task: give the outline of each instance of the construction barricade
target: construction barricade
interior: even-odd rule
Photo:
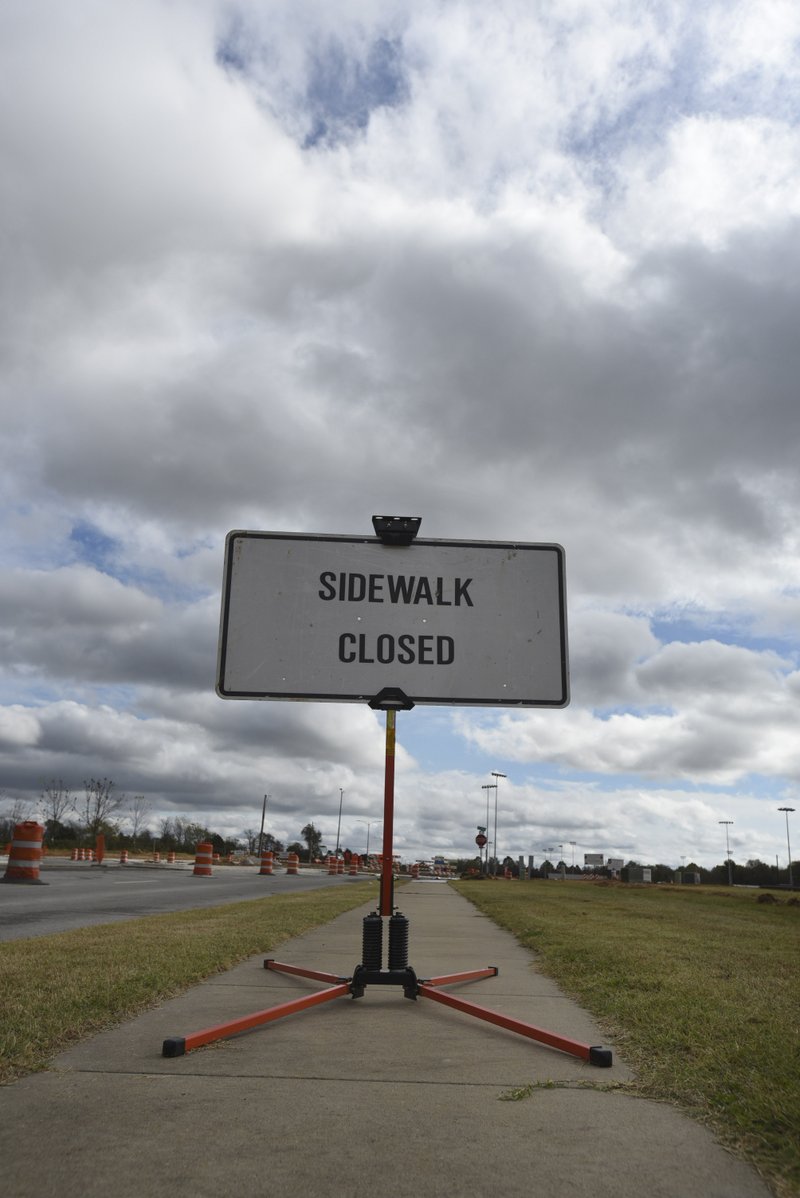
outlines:
[[[287,875],[297,876],[299,872],[298,865],[299,867],[299,856],[295,853],[289,853],[287,859],[287,867],[286,871]]]
[[[12,840],[10,845],[6,870],[3,882],[42,884],[39,876],[42,853],[42,842],[45,828],[34,821],[25,821],[15,826]]]
[[[193,876],[200,876],[209,877],[213,876],[212,871],[213,844],[204,842],[196,845],[196,852]]]
[[[261,859],[260,875],[271,876],[273,875],[273,852],[271,851],[267,850],[262,852]]]

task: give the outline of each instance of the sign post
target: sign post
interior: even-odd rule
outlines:
[[[440,991],[443,985],[498,975],[495,965],[420,981],[408,963],[408,919],[393,906],[393,833],[396,712],[419,703],[474,706],[563,707],[569,702],[563,549],[551,544],[415,540],[420,518],[373,516],[375,538],[233,531],[227,536],[216,692],[223,699],[367,702],[386,717],[383,847],[379,910],[363,919],[362,960],[349,979],[267,959],[264,968],[327,982],[329,989],[187,1036],[163,1041],[163,1055],[168,1057],[347,994],[360,998],[369,984],[402,986],[406,998],[425,997],[599,1065],[611,1065],[611,1051],[576,1042]],[[383,919],[388,921],[388,969],[383,969]],[[475,842],[481,847],[487,842],[482,829]]]

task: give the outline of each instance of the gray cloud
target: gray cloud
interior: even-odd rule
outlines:
[[[123,12],[95,4],[26,6],[13,0],[0,39],[0,166],[4,268],[0,289],[0,396],[4,430],[0,548],[0,763],[8,796],[34,795],[47,777],[105,774],[175,810],[235,823],[268,786],[287,829],[299,809],[329,823],[343,785],[356,813],[380,813],[382,727],[373,713],[350,707],[223,703],[213,695],[223,538],[231,527],[363,533],[377,511],[421,514],[426,536],[562,542],[567,550],[573,705],[566,713],[411,712],[402,760],[409,779],[397,828],[404,847],[472,845],[464,795],[504,764],[516,828],[531,842],[603,837],[628,853],[660,836],[676,852],[680,835],[701,843],[720,803],[737,807],[765,855],[774,855],[765,809],[798,782],[791,710],[796,693],[798,445],[797,74],[790,17],[771,26],[743,2],[726,22],[716,9],[646,12],[631,2],[542,15],[514,0],[496,6],[344,5],[167,4],[151,0]]]

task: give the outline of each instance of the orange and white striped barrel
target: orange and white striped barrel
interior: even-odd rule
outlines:
[[[330,854],[328,857],[328,875],[337,875],[337,863],[336,859],[334,855]]]
[[[212,876],[212,869],[213,847],[211,843],[204,842],[196,845],[196,855],[193,876]]]
[[[273,855],[272,851],[266,850],[262,852],[261,859],[260,875],[273,876]]]
[[[289,853],[287,860],[287,867],[286,871],[287,875],[298,875],[299,856],[295,853]]]
[[[79,858],[79,851],[77,848],[73,848],[71,852],[71,860],[76,862]]]
[[[16,825],[11,843],[5,875],[2,881],[9,882],[40,883],[39,877],[44,827],[33,821],[26,821]]]
[[[420,874],[420,868],[418,863],[416,863],[411,865],[411,875],[413,879],[418,879]]]
[[[359,868],[359,856],[356,854],[352,854],[349,867],[349,876],[357,876]]]
[[[174,850],[168,852],[167,859],[168,864],[174,864],[176,861],[176,854]]]
[[[161,857],[160,851],[154,851],[153,857],[154,863],[160,863]]]
[[[128,863],[128,849],[121,849],[120,852],[119,864],[123,865]]]
[[[345,866],[344,858],[340,856],[337,860],[337,874],[344,874],[345,870],[344,868]]]

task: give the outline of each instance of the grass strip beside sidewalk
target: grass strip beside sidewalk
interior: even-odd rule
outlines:
[[[272,951],[276,946],[370,900],[376,894],[373,882],[365,882],[220,906],[96,926],[60,934],[0,943],[0,1083],[6,1083],[24,1074],[45,1068],[58,1052],[90,1035],[132,1016],[257,953]]]
[[[758,890],[598,885],[586,882],[491,882],[458,883],[455,888],[537,955],[538,966],[599,1019],[637,1075],[636,1092],[677,1104],[694,1118],[709,1123],[719,1138],[755,1164],[779,1195],[800,1195],[800,1064],[798,965],[800,958],[800,908],[779,895],[776,902],[758,903]]]

